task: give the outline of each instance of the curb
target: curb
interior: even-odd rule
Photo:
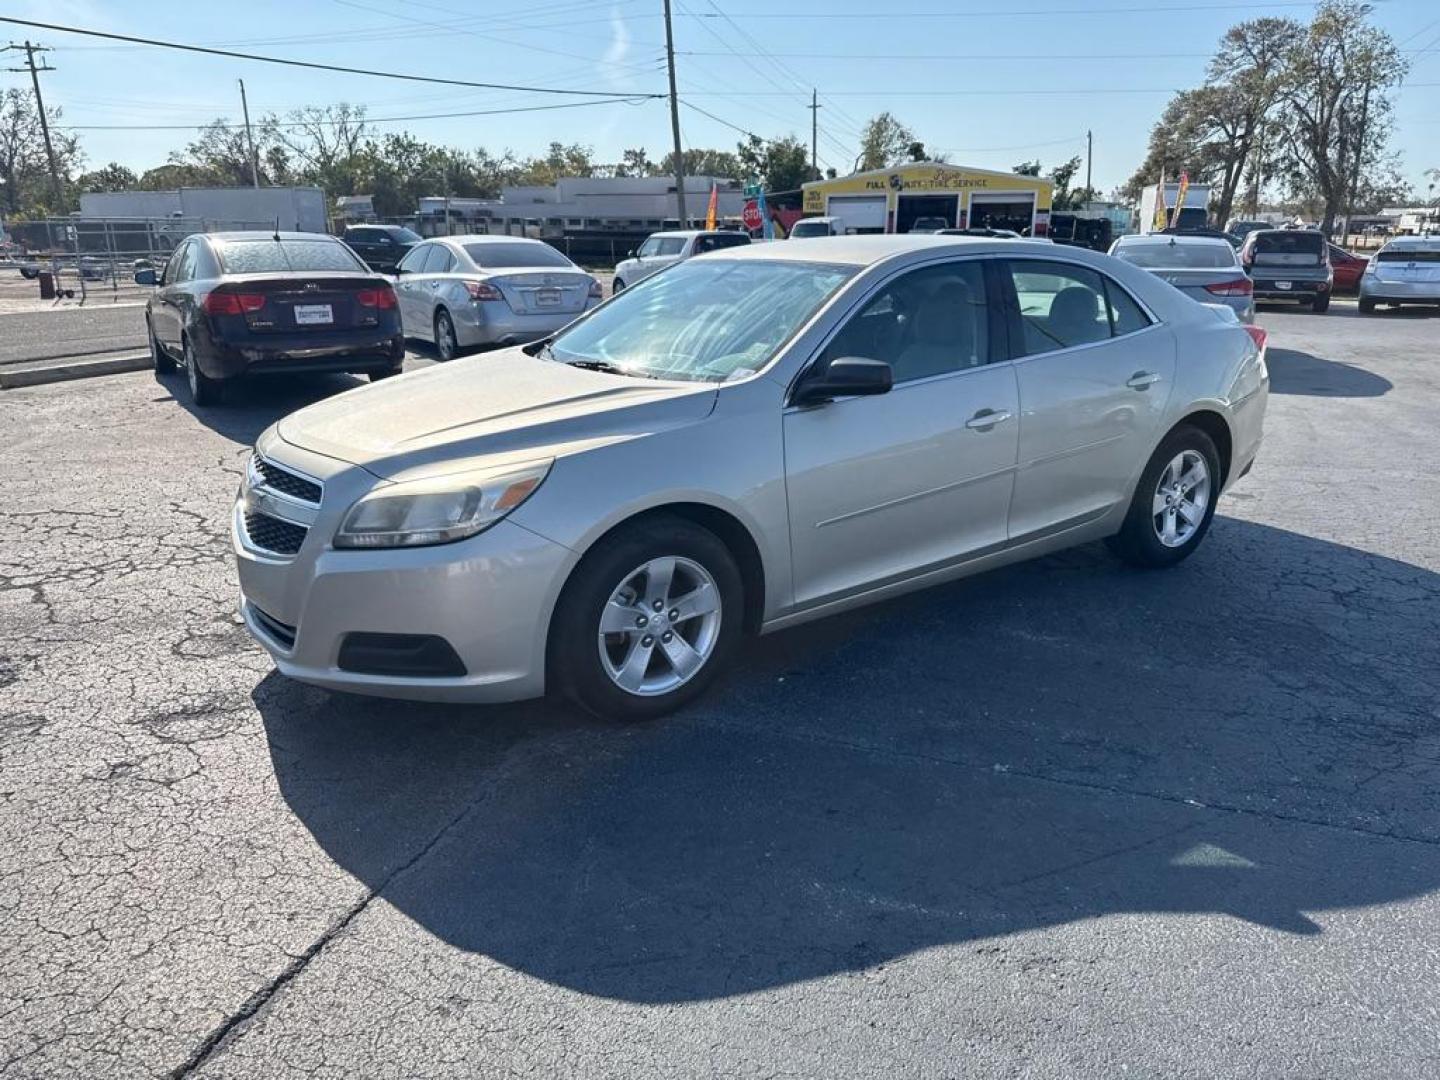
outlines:
[[[147,369],[154,363],[148,351],[100,356],[90,359],[79,359],[58,363],[44,363],[20,369],[0,369],[0,390],[11,389]]]

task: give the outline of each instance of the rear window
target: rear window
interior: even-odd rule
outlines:
[[[1217,241],[1213,243],[1174,243],[1164,242],[1122,243],[1115,250],[1116,257],[1145,269],[1209,269],[1230,268],[1237,265],[1233,250],[1226,241]]]
[[[1380,262],[1393,262],[1440,263],[1440,247],[1429,249],[1386,249],[1379,252],[1375,257]]]
[[[295,271],[327,271],[364,272],[367,268],[340,242],[333,240],[280,240],[259,239],[226,241],[217,246],[222,269],[225,274],[280,273]]]
[[[389,235],[398,242],[402,243],[413,244],[421,242],[423,238],[418,234],[407,228],[401,227],[397,227],[389,231]]]
[[[509,242],[502,241],[494,243],[473,243],[464,245],[464,250],[480,269],[493,269],[535,267],[559,267],[570,268],[573,264],[562,254],[546,244]]]
[[[791,238],[805,238],[831,235],[831,225],[827,222],[808,222],[802,221],[795,224],[791,231]]]
[[[1255,239],[1253,251],[1258,252],[1280,254],[1321,254],[1324,250],[1325,239],[1318,231],[1296,230],[1281,232],[1269,232],[1258,234]]]

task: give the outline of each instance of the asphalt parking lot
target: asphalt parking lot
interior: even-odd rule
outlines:
[[[1227,498],[1203,549],[1175,571],[1136,573],[1093,545],[760,640],[713,695],[677,716],[648,726],[614,727],[545,703],[490,709],[412,705],[334,695],[285,681],[237,625],[227,517],[248,444],[272,419],[354,382],[340,377],[248,389],[234,408],[196,414],[179,379],[146,372],[0,393],[0,1076],[1117,1077],[1416,1078],[1440,1075],[1440,608],[1440,315],[1402,311],[1363,319],[1339,302],[1327,316],[1265,309],[1273,384],[1266,444],[1253,473]]]

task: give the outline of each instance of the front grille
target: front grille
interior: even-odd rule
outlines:
[[[307,533],[307,528],[262,513],[248,512],[244,515],[245,531],[252,545],[260,549],[282,555],[293,555],[298,552]]]
[[[263,479],[265,486],[296,499],[316,505],[321,501],[322,489],[319,484],[299,476],[264,459],[257,453],[253,453],[252,468]]]
[[[270,637],[287,649],[293,648],[297,632],[295,627],[283,623],[268,614],[251,603],[250,610],[255,619]]]

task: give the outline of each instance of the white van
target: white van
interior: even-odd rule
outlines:
[[[842,218],[831,216],[819,216],[799,219],[792,227],[789,234],[789,239],[801,239],[828,236],[845,235],[845,227]]]

